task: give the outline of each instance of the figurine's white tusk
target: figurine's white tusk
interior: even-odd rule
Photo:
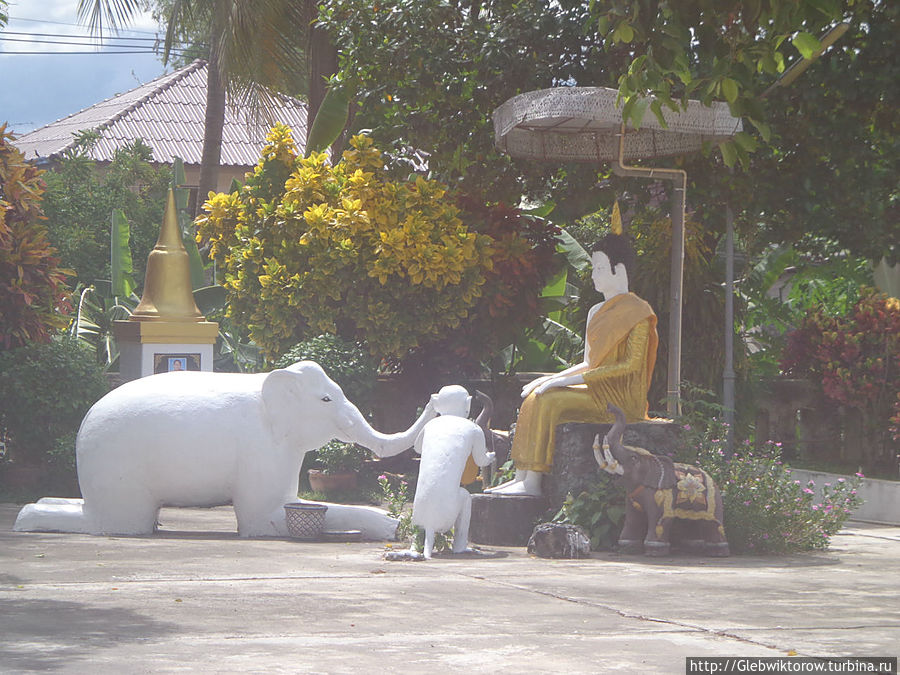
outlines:
[[[604,444],[604,454],[607,461],[608,465],[607,471],[620,475],[624,475],[624,471],[618,462],[612,455],[609,448],[608,444]]]
[[[606,470],[608,464],[605,460],[601,451],[600,440],[599,433],[595,437],[592,447],[593,452],[595,459],[599,466],[601,470]]]

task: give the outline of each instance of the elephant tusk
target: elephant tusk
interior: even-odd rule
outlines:
[[[600,469],[605,470],[608,465],[601,451],[600,438],[598,433],[595,437],[592,447],[593,452],[595,459],[598,464]]]
[[[620,475],[624,475],[624,471],[621,467],[619,463],[611,454],[610,449],[608,445],[604,445],[604,453],[608,463],[607,471]]]

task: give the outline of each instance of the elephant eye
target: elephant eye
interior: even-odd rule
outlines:
[[[324,402],[331,402],[332,400],[330,396],[326,395],[321,398],[321,400]]]

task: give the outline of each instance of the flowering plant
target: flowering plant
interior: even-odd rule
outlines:
[[[807,485],[791,477],[790,470],[780,461],[780,444],[771,442],[760,449],[751,449],[749,441],[730,459],[726,452],[726,424],[715,418],[702,430],[691,429],[691,443],[696,451],[695,460],[714,480],[722,492],[726,533],[732,550],[747,553],[783,553],[827,548],[831,536],[839,531],[853,510],[863,502],[857,492],[862,474],[824,485],[821,496],[817,498],[812,480]]]
[[[404,541],[414,537],[417,528],[412,525],[412,515],[411,510],[407,509],[406,505],[409,500],[409,483],[401,476],[393,476],[389,477],[385,474],[380,474],[377,479],[382,492],[382,499],[390,516],[399,520],[396,535],[398,541]]]

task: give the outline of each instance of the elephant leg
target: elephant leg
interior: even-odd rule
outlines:
[[[632,504],[628,504],[626,511],[623,527],[617,543],[618,547],[622,552],[629,553],[640,553],[642,548],[647,529],[647,520],[645,514],[637,510]]]
[[[729,545],[725,537],[725,532],[720,520],[711,520],[704,524],[706,536],[705,553],[710,556],[715,557],[728,557],[730,553]]]
[[[287,523],[283,504],[288,502],[284,499],[274,500],[267,500],[235,498],[233,505],[238,528],[238,534],[242,537],[288,536]]]
[[[644,506],[647,510],[647,516],[648,524],[647,535],[644,541],[644,553],[649,556],[664,556],[670,554],[670,532],[672,524],[672,518],[663,516],[660,508],[656,506],[655,502],[648,499]]]
[[[720,496],[717,502],[715,512],[716,518],[705,523],[706,554],[715,557],[727,557],[731,554],[725,534],[723,523],[723,513],[724,509]]]
[[[473,550],[468,547],[468,533],[470,524],[472,496],[466,489],[460,487],[460,498],[462,505],[459,513],[455,522],[453,543],[452,550],[453,553],[462,553]]]
[[[85,517],[93,534],[149,535],[155,531],[159,512],[159,504],[149,497],[135,494],[126,499],[107,500],[94,495],[86,496],[83,508]]]
[[[432,528],[426,528],[424,541],[423,552],[425,559],[432,559],[435,536],[435,530]]]

